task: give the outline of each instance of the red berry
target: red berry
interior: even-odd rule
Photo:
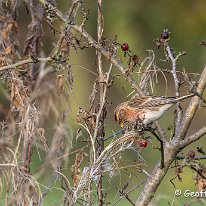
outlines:
[[[143,141],[139,141],[138,143],[140,147],[147,147],[148,142],[145,140],[141,140]]]
[[[122,51],[128,51],[129,49],[129,45],[127,43],[123,43],[121,46]]]
[[[195,157],[195,152],[192,150],[188,152],[188,157],[190,157],[192,159],[196,158]]]

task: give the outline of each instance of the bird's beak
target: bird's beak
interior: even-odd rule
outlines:
[[[124,122],[121,122],[120,125],[121,128],[124,128]]]

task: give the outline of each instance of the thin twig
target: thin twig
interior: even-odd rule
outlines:
[[[199,156],[192,158],[192,160],[205,160],[206,158],[206,156]],[[184,156],[176,156],[177,161],[178,160],[182,160],[189,157]],[[190,157],[190,159],[191,159],[191,158]]]
[[[103,56],[104,56],[113,64],[124,74],[126,78],[139,95],[139,96],[143,96],[144,94],[140,87],[139,86],[130,74],[127,73],[127,71],[119,61],[113,56],[110,55],[112,54],[108,51],[92,38],[82,27],[74,24],[69,25],[77,32],[81,34],[84,38],[86,38],[90,45],[100,52]],[[53,11],[56,15],[62,22],[66,23],[66,17],[55,7],[50,4],[44,0],[38,0],[45,6],[43,7],[48,8]]]
[[[149,130],[156,138],[160,143],[161,158],[161,159],[160,163],[161,161],[160,167],[161,169],[164,168],[164,143],[162,139],[161,140],[159,136],[158,136],[153,128],[148,128],[148,132]]]
[[[198,140],[204,135],[206,134],[206,127],[203,127],[203,128],[196,132],[194,132],[196,133],[190,136],[185,138],[184,140],[180,141],[179,140],[178,146],[181,148],[183,148]]]
[[[96,121],[95,125],[94,136],[93,134],[94,140],[97,136],[98,124],[97,124],[99,121],[103,108],[105,104],[106,98],[107,88],[105,88],[103,93],[102,100],[99,111],[96,117]],[[109,81],[109,79],[111,72],[112,68],[112,64],[111,64],[107,74],[105,85],[107,85]]]
[[[167,45],[166,49],[168,53],[168,55],[172,63],[172,74],[174,79],[175,87],[176,96],[178,97],[180,96],[179,87],[179,82],[176,71],[176,66],[177,58],[175,58],[173,53],[169,45]],[[181,109],[179,101],[177,104],[177,118],[175,126],[175,135],[179,132],[181,121],[182,112]]]
[[[53,50],[50,55],[51,57],[53,54],[57,54],[60,51],[62,43],[63,43],[64,38],[66,38],[67,33],[71,30],[71,26],[69,25],[74,19],[81,4],[81,1],[79,0],[72,0],[72,4],[69,10],[69,13],[66,17],[65,26],[62,33],[61,34],[58,41],[56,46]]]
[[[194,96],[191,100],[186,112],[183,118],[182,122],[180,126],[181,130],[177,135],[174,141],[179,141],[180,139],[184,139],[190,125],[196,112],[197,111],[200,99],[198,96]],[[200,77],[196,91],[201,97],[205,89],[206,83],[206,64],[204,68],[204,69]]]
[[[33,63],[37,61],[38,62],[47,62],[51,60],[51,58],[49,57],[45,58],[39,58],[35,59],[35,60],[31,58],[24,60],[18,62],[13,64],[1,67],[0,66],[0,71],[4,71],[10,69],[14,69],[19,66],[21,66],[25,64]]]
[[[127,194],[131,193],[133,191],[144,184],[145,183],[147,179],[143,180],[140,184],[137,185],[127,192]],[[115,205],[124,198],[124,196],[122,196],[111,205],[113,206]]]

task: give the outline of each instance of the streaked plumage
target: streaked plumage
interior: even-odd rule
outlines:
[[[144,96],[140,97],[138,96],[128,101],[124,102],[117,106],[114,112],[116,122],[123,128],[125,123],[129,123],[137,126],[141,124],[142,126],[146,126],[151,123],[157,120],[170,108],[176,103],[183,100],[188,98],[194,96],[194,94],[184,96],[180,97],[170,97]]]

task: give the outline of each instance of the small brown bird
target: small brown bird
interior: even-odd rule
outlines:
[[[190,94],[180,97],[169,97],[159,96],[161,97],[153,96],[143,96],[141,97],[137,96],[128,101],[124,102],[117,106],[114,112],[115,120],[123,129],[125,127],[125,123],[129,123],[131,125],[139,127],[144,127],[151,123],[152,123],[162,117],[163,114],[176,103],[185,99],[195,96],[194,94]]]

